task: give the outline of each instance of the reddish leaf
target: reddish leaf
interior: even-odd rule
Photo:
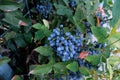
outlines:
[[[24,22],[20,20],[18,23],[20,26],[26,26],[28,25]]]
[[[89,52],[85,51],[84,51],[80,53],[78,57],[78,58],[83,59],[88,56]]]

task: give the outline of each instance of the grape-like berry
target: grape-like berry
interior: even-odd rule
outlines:
[[[75,33],[78,35],[73,35],[69,32],[64,32],[63,27],[63,25],[61,25],[60,28],[57,28],[53,29],[53,33],[49,36],[51,37],[48,37],[49,43],[50,41],[50,46],[52,46],[55,50],[57,54],[57,55],[61,57],[62,61],[67,61],[68,60],[77,58],[78,53],[80,52],[80,48],[82,45],[82,39],[80,35],[79,34],[81,33]]]
[[[71,8],[75,8],[77,5],[76,1],[74,0],[70,0],[69,4]]]
[[[52,15],[53,11],[53,9],[52,5],[49,1],[45,0],[46,1],[41,1],[40,4],[38,4],[36,8],[43,18],[48,19],[48,17]]]

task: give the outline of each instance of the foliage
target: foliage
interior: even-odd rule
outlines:
[[[119,0],[115,0],[114,5],[111,0],[54,0],[29,0],[24,1],[6,0],[0,0],[0,16],[1,17],[0,21],[0,30],[4,31],[0,35],[3,41],[0,41],[1,46],[5,48],[10,50],[9,54],[11,55],[10,58],[3,57],[0,61],[0,65],[5,62],[9,62],[14,71],[16,76],[12,77],[16,80],[17,78],[21,80],[23,78],[27,80],[29,79],[32,80],[48,80],[53,79],[57,80],[61,79],[65,80],[74,79],[82,79],[84,78],[90,80],[107,79],[105,80],[119,79],[120,77],[119,70],[119,66],[118,68],[120,57],[116,56],[111,56],[111,54],[119,54],[120,32],[118,31],[120,22],[119,21]],[[24,75],[25,73],[29,77],[22,77],[17,75]],[[111,19],[111,13],[108,12],[111,11],[113,15]],[[66,44],[63,43],[66,41]],[[54,44],[51,43],[54,42]]]

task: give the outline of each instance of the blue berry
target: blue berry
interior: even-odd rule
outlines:
[[[57,35],[53,33],[54,34],[49,35],[52,37],[50,38],[53,38]]]
[[[70,36],[71,34],[68,32],[65,33],[66,36]]]
[[[96,16],[99,18],[103,17],[102,16],[100,12],[99,12],[95,14],[97,15]]]
[[[75,0],[70,0],[70,3],[69,4],[71,8],[74,8],[78,5],[77,4]]]
[[[53,8],[51,3],[47,1],[41,1],[40,4],[38,4],[36,8],[43,18],[48,19],[49,17],[50,16],[51,16],[53,12]]]
[[[73,35],[69,32],[66,32],[64,33],[63,26],[64,25],[60,25],[60,28],[57,28],[53,29],[53,33],[49,36],[51,37],[48,37],[49,43],[50,41],[50,46],[52,46],[57,53],[58,56],[61,57],[62,61],[66,61],[66,60],[78,58],[75,56],[78,55],[80,50],[79,47],[81,46],[82,42],[81,43],[82,40],[80,36]],[[78,44],[78,45],[75,44],[79,43]],[[62,34],[66,34],[64,35]],[[53,42],[55,43],[52,43]]]

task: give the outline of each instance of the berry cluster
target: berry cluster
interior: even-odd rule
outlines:
[[[69,4],[71,8],[75,8],[77,5],[76,1],[74,0],[70,0],[69,3]]]
[[[41,1],[39,5],[37,5],[36,9],[37,9],[40,14],[41,14],[43,18],[48,19],[48,17],[52,15],[53,11],[53,6],[52,5],[49,1],[45,0],[46,1]]]
[[[74,72],[69,72],[69,75],[68,75],[64,77],[56,78],[53,80],[81,80],[82,76],[79,72],[73,73]]]
[[[48,37],[49,43],[50,41],[50,46],[52,46],[56,52],[58,56],[60,56],[62,59],[62,61],[67,61],[68,60],[77,58],[78,54],[80,51],[80,47],[83,46],[82,41],[82,39],[79,32],[78,34],[76,31],[76,35],[73,35],[69,32],[64,32],[63,27],[63,25],[61,25],[60,28],[53,29],[53,33],[49,36],[51,37]]]
[[[84,66],[90,69],[93,68],[93,65],[88,62],[83,58],[81,58],[78,56],[82,53],[81,52],[85,51],[89,53],[88,54],[87,56],[92,55],[96,55],[100,53],[97,49],[99,48],[100,49],[104,47],[104,45],[100,43],[97,43],[97,40],[94,39],[92,32],[88,32],[84,38],[81,33],[77,30],[79,29],[76,29],[76,34],[73,35],[69,32],[65,32],[63,28],[63,25],[59,25],[61,26],[58,28],[53,29],[53,32],[48,38],[50,45],[55,51],[57,54],[62,60],[62,61],[66,61],[72,59],[76,60],[78,62],[79,66]],[[81,80],[81,74],[79,73],[70,73],[69,75],[64,77],[64,79],[63,78],[55,79],[55,80]],[[95,69],[97,69],[97,66],[94,66]],[[85,39],[86,37],[90,37],[86,39]],[[87,41],[90,39],[92,41]],[[89,26],[91,25],[86,25]]]
[[[66,80],[81,80],[81,76],[82,77],[80,73],[78,72],[74,73],[72,72],[71,71],[67,77],[66,75]]]

